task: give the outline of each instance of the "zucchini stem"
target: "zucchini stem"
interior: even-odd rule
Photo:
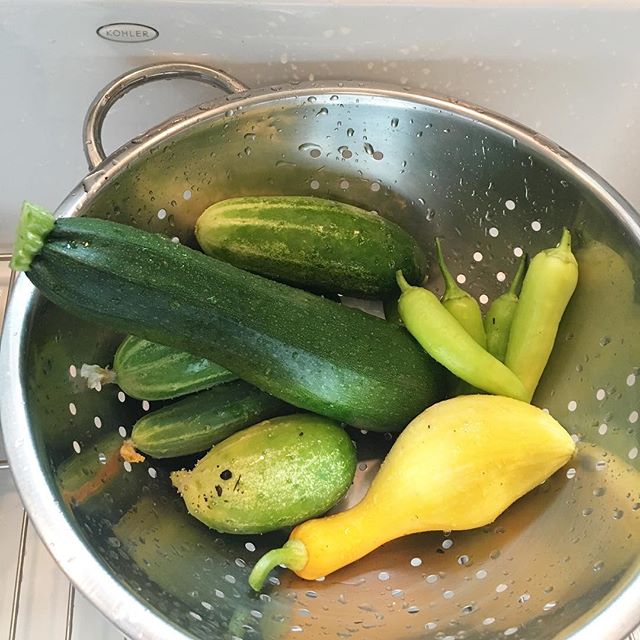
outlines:
[[[40,206],[24,202],[22,208],[12,259],[9,266],[13,271],[28,271],[34,258],[39,253],[43,246],[46,238],[53,228],[55,220],[52,214]]]
[[[273,549],[261,557],[254,567],[249,577],[249,585],[256,591],[260,591],[270,571],[278,565],[282,565],[296,572],[302,570],[306,565],[308,561],[308,554],[305,545],[299,540],[294,540],[287,541],[281,548]]]

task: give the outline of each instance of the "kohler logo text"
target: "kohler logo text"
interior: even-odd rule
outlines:
[[[157,30],[150,26],[134,23],[111,23],[113,24],[103,25],[97,29],[97,34],[101,37],[108,40],[116,42],[135,43],[150,41],[158,37],[159,33]]]

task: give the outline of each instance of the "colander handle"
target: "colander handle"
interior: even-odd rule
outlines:
[[[88,108],[83,127],[84,151],[91,171],[106,158],[101,137],[102,127],[107,113],[114,104],[118,100],[131,90],[152,81],[172,79],[176,78],[197,80],[221,89],[229,94],[248,90],[248,87],[238,80],[222,71],[201,64],[181,62],[182,63],[159,63],[145,66],[129,71],[115,79],[103,88]]]

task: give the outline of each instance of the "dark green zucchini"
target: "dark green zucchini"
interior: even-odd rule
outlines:
[[[228,199],[209,206],[196,222],[196,238],[205,253],[243,269],[298,287],[324,293],[338,293],[355,297],[378,298],[393,293],[399,295],[394,273],[401,269],[411,283],[419,284],[426,274],[426,259],[413,237],[393,222],[357,207],[321,198],[300,196],[252,196]]]
[[[136,399],[157,400],[170,399],[209,388],[221,383],[236,379],[236,375],[210,360],[134,336],[128,336],[120,345],[116,351],[111,369],[93,365],[82,364],[80,374],[87,379],[87,383],[90,388],[98,389],[105,384],[116,383],[128,395]]]
[[[363,428],[380,431],[398,431],[427,406],[443,398],[443,371],[403,328],[323,298],[254,275],[176,243],[160,235],[105,220],[86,218],[57,219],[53,225],[49,213],[28,206],[19,228],[12,266],[26,271],[33,284],[53,302],[75,314],[125,333],[129,333],[213,360],[259,388],[296,406]]]
[[[293,410],[291,406],[243,381],[234,381],[201,392],[147,414],[137,421],[132,430],[131,437],[121,449],[122,457],[132,462],[142,461],[145,457],[138,455],[137,450],[154,458],[168,458],[192,454],[204,451],[238,431],[263,420],[288,413]]]

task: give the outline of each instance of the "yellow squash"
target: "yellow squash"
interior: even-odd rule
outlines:
[[[492,522],[516,500],[543,482],[570,459],[576,448],[572,438],[554,418],[540,409],[521,401],[500,396],[468,395],[444,401],[430,407],[412,421],[401,434],[389,453],[364,499],[350,510],[327,517],[308,521],[295,528],[283,548],[270,551],[257,564],[250,577],[250,585],[258,591],[271,568],[281,564],[291,569],[299,576],[310,580],[325,576],[355,561],[389,541],[409,534],[433,530],[459,530],[480,527]]]

